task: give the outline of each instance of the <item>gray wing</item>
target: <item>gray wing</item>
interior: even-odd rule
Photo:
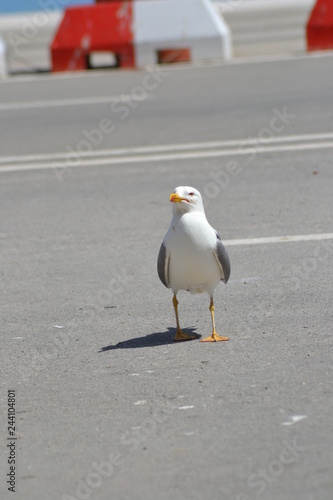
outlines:
[[[170,288],[169,279],[169,254],[164,244],[165,243],[162,243],[159,252],[157,262],[157,269],[159,277],[162,283],[168,288]]]
[[[222,273],[222,281],[226,284],[230,277],[231,269],[230,262],[228,254],[221,240],[221,238],[218,232],[216,230],[216,236],[217,238],[216,243],[216,247],[214,253],[214,255],[217,261]]]

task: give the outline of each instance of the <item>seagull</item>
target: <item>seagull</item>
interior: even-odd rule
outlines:
[[[213,294],[220,281],[227,283],[230,275],[230,261],[226,250],[217,231],[207,222],[201,195],[197,189],[187,186],[179,186],[174,190],[169,199],[173,204],[173,215],[170,226],[164,238],[159,251],[157,263],[158,274],[162,283],[173,291],[173,304],[176,318],[177,330],[174,341],[184,341],[193,339],[198,337],[182,332],[179,322],[177,293],[181,290],[188,291],[193,294],[207,292],[210,297],[209,309],[211,314],[212,326],[212,335],[199,341],[204,342],[228,341],[227,337],[218,335],[215,328]]]

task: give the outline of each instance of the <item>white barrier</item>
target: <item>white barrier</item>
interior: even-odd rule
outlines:
[[[219,16],[209,0],[142,0],[133,2],[134,38],[136,65],[140,67],[157,63],[156,57],[157,51],[184,49],[189,49],[191,61],[220,58],[226,60],[230,59],[232,55],[231,35],[228,27],[223,18]]]
[[[38,68],[46,71],[50,69],[49,52],[49,45],[52,39],[53,35],[63,16],[61,11],[55,12],[41,12],[0,15],[0,31],[2,38],[6,41],[7,51],[7,69],[9,74],[14,72],[27,71],[33,71]]]

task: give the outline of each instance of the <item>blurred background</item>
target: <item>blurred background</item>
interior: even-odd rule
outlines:
[[[305,28],[309,13],[314,4],[314,0],[223,0],[213,2],[214,6],[225,19],[231,29],[233,44],[233,58],[239,58],[275,54],[295,53],[305,51]],[[14,1],[2,0],[0,4],[0,32],[7,46],[8,73],[39,71],[49,71],[51,66],[50,60],[49,47],[55,32],[63,16],[63,9],[72,5],[94,4],[93,0],[18,0]],[[43,23],[36,32],[27,26],[27,36],[24,43],[19,43],[12,34],[22,36],[22,25],[31,23],[34,13],[40,11],[47,12],[47,22]]]

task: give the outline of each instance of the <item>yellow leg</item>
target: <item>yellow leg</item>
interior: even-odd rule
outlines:
[[[211,313],[212,323],[212,331],[213,329],[211,336],[208,337],[204,339],[201,339],[200,342],[212,342],[225,341],[230,340],[226,337],[224,337],[217,334],[215,327],[214,310],[215,310],[213,300],[213,298],[211,298],[209,309]]]
[[[178,309],[178,301],[175,294],[174,293],[173,300],[173,304],[175,312],[177,327],[177,331],[175,336],[173,340],[176,341],[180,341],[191,340],[197,338],[197,336],[195,335],[189,335],[184,333],[181,329],[179,324]]]

